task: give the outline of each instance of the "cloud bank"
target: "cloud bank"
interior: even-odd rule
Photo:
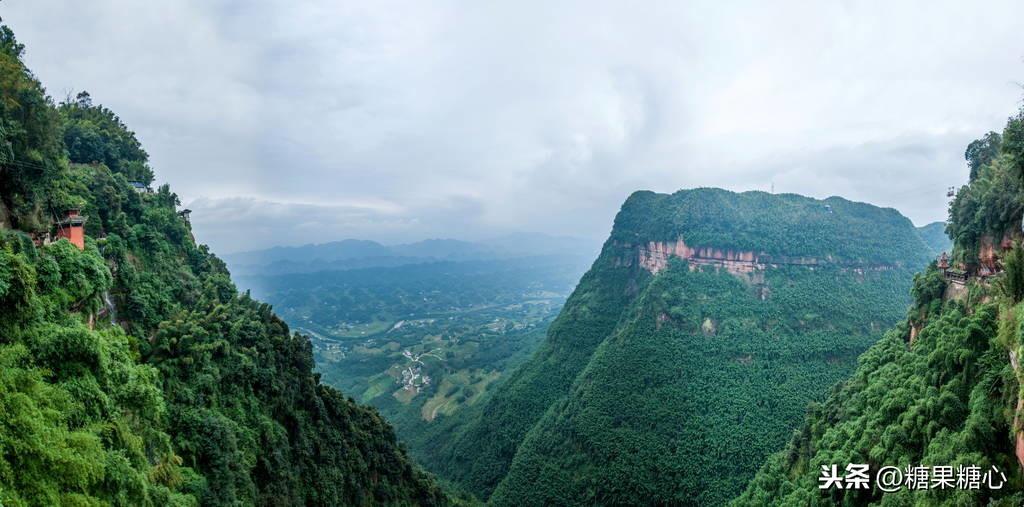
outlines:
[[[1024,23],[1024,6],[1017,2],[901,2],[897,5],[847,1],[803,2],[532,2],[394,2],[183,0],[173,2],[8,0],[0,4],[0,14],[28,47],[27,62],[57,98],[81,88],[120,114],[147,147],[159,180],[169,182],[191,209],[197,235],[220,252],[355,237],[391,242],[436,237],[482,238],[519,230],[603,238],[620,203],[635,189],[668,192],[697,185],[793,192],[819,197],[837,195],[896,208],[920,224],[945,218],[945,188],[966,180],[963,151],[969,141],[1001,126],[1020,105]]]

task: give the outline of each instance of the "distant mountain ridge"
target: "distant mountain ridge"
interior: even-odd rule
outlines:
[[[445,238],[428,239],[410,243],[387,245],[371,240],[347,239],[318,244],[310,244],[299,246],[278,246],[267,249],[241,252],[225,255],[225,259],[233,273],[243,275],[300,273],[380,267],[390,267],[427,262],[446,261],[461,261],[556,255],[588,256],[599,248],[596,244],[578,238],[530,233],[523,233],[477,242]]]
[[[937,221],[917,228],[918,234],[929,247],[934,255],[938,255],[944,252],[951,252],[953,247],[953,242],[946,232],[946,222],[942,221]]]

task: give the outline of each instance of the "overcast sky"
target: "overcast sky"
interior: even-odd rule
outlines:
[[[1020,105],[1024,75],[1024,5],[1018,0],[994,2],[614,2],[340,1],[230,0],[3,0],[0,15],[27,47],[27,62],[55,98],[83,89],[120,115],[147,148],[159,182],[168,181],[191,210],[197,238],[223,253],[278,244],[321,242],[352,237],[394,242],[432,237],[479,238],[523,230],[603,239],[621,202],[638,188],[666,192],[699,185],[794,192],[819,197],[835,195],[897,208],[919,225],[945,218],[945,188],[965,181],[964,146],[988,130],[999,130]]]

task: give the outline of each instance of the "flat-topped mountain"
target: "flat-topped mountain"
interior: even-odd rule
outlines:
[[[835,197],[819,200],[794,194],[772,194],[756,191],[738,193],[712,188],[699,188],[667,194],[639,191],[629,197],[618,215],[610,238],[614,245],[628,247],[636,246],[640,255],[648,257],[669,255],[687,259],[736,260],[766,264],[815,264],[921,266],[931,254],[911,237],[916,233],[912,223],[897,211]]]
[[[909,220],[892,210],[832,197],[824,200],[759,192],[736,193],[717,189],[694,189],[668,195],[637,191],[625,202],[599,257],[581,280],[538,350],[451,439],[451,444],[422,458],[430,467],[499,505],[527,504],[690,503],[717,505],[738,493],[767,454],[780,447],[801,418],[807,402],[823,397],[830,386],[852,372],[857,356],[881,336],[881,331],[905,315],[912,272],[927,263],[930,253]]]

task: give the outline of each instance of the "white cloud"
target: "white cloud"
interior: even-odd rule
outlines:
[[[183,0],[177,2],[6,0],[0,12],[28,47],[28,63],[55,95],[82,88],[119,113],[144,141],[160,179],[169,181],[192,209],[198,235],[216,249],[239,250],[268,245],[356,237],[389,240],[442,236],[470,237],[516,229],[603,237],[623,198],[640,187],[665,192],[697,185],[799,192],[816,196],[839,195],[899,209],[920,224],[945,215],[944,188],[964,180],[963,149],[970,140],[1000,126],[1019,104],[1024,6],[1009,0],[970,6],[962,2],[696,2],[410,2]]]

